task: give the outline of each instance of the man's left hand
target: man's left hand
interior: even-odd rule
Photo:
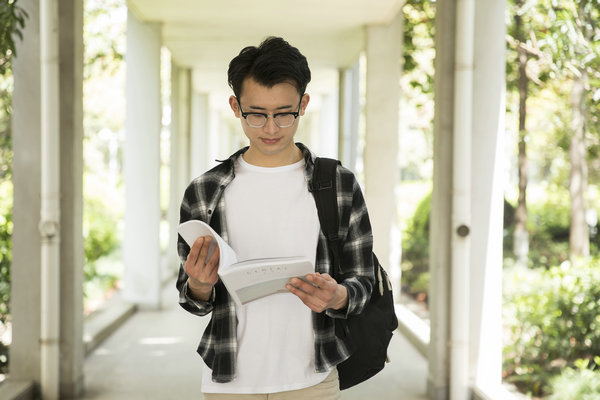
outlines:
[[[312,310],[318,313],[330,308],[338,310],[346,308],[348,304],[348,295],[347,290],[344,286],[339,284],[328,274],[322,274],[318,273],[305,275],[308,282],[298,278],[292,278],[290,283],[285,286],[289,291],[295,295],[306,305]]]

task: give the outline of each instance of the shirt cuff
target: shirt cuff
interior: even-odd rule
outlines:
[[[326,310],[326,315],[332,318],[336,318],[347,319],[349,315],[349,311],[352,307],[351,306],[353,296],[354,288],[349,285],[342,282],[341,284],[346,288],[348,295],[348,303],[346,307],[342,309],[337,310],[332,308]]]
[[[213,285],[211,295],[208,301],[197,300],[192,297],[188,285],[188,281],[186,281],[180,293],[180,297],[179,302],[182,303],[186,303],[195,308],[199,310],[205,311],[211,308],[214,303],[215,297],[215,289]]]

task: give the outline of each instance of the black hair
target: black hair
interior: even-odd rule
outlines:
[[[287,82],[293,84],[302,96],[311,78],[311,73],[305,56],[301,54],[299,50],[280,37],[267,37],[258,47],[252,46],[245,47],[236,57],[231,60],[228,71],[228,83],[237,98],[241,95],[243,81],[247,78],[252,78],[258,83],[267,87],[272,87],[277,84]]]

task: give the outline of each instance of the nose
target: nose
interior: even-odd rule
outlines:
[[[266,133],[270,133],[272,134],[278,132],[278,131],[280,128],[276,125],[275,120],[272,116],[269,116],[263,129]]]

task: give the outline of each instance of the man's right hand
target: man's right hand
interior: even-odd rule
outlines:
[[[212,238],[209,236],[200,236],[194,243],[190,250],[184,266],[185,271],[188,276],[188,288],[195,299],[203,301],[208,301],[212,293],[213,287],[218,280],[219,254],[220,254],[218,244],[210,257],[207,261],[208,252],[211,245]]]

